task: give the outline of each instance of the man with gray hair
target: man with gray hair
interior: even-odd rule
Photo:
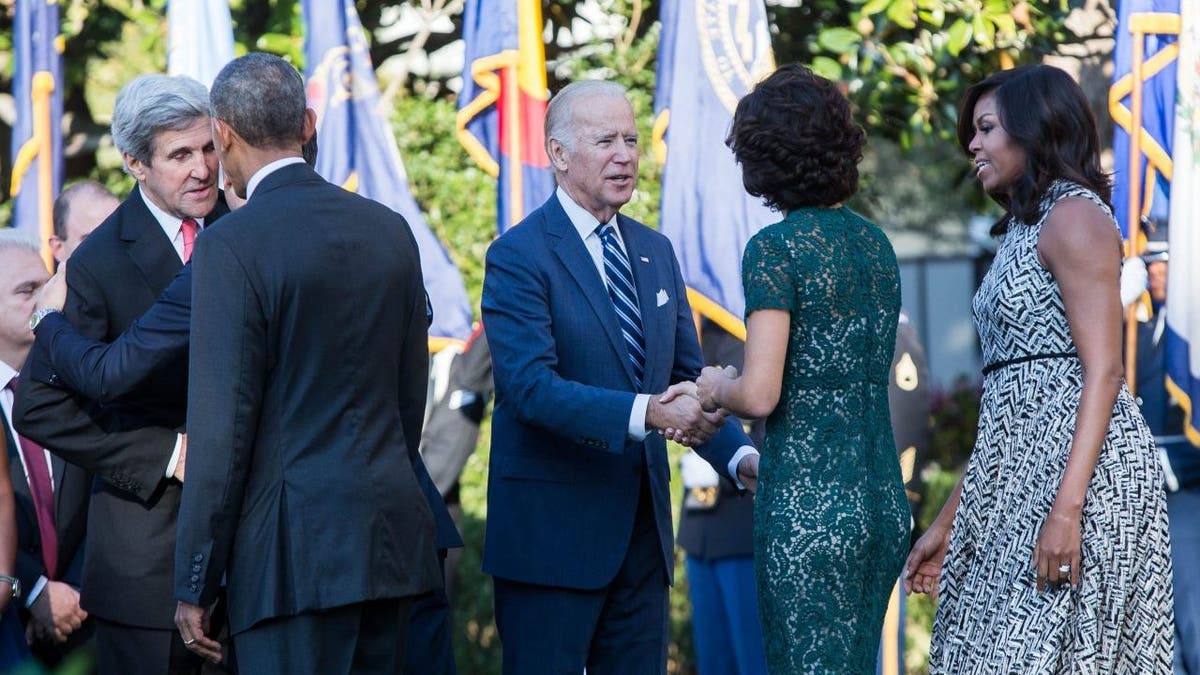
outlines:
[[[193,264],[188,413],[190,420],[188,465],[178,526],[175,575],[176,621],[185,644],[210,659],[220,654],[205,619],[223,579],[227,581],[229,621],[239,671],[251,674],[401,673],[411,598],[440,586],[433,519],[414,472],[422,426],[428,373],[428,318],[417,244],[405,220],[394,211],[328,183],[303,162],[301,147],[316,125],[299,72],[278,57],[253,52],[226,64],[212,84],[211,101],[215,146],[236,194],[248,200],[201,238]]]
[[[174,628],[173,573],[175,529],[186,457],[186,438],[180,433],[186,418],[186,401],[177,382],[187,374],[184,358],[130,395],[100,408],[61,386],[40,343],[31,354],[22,378],[15,412],[17,428],[68,461],[91,471],[96,478],[88,522],[89,541],[82,582],[82,605],[96,620],[96,662],[101,675],[136,673],[197,673],[203,661],[186,649]],[[74,252],[67,270],[68,295],[63,314],[84,336],[111,342],[148,309],[189,258],[198,232],[227,210],[218,198],[217,168],[205,87],[188,78],[149,74],[132,80],[117,94],[111,136],[138,188]],[[51,310],[34,313],[34,327]]]
[[[84,180],[73,184],[64,189],[54,201],[52,212],[53,233],[48,240],[54,259],[60,264],[68,259],[82,241],[116,210],[120,203],[119,199],[103,185],[93,180]]]
[[[632,197],[637,178],[638,132],[624,89],[615,83],[592,81],[569,84],[548,103],[545,145],[559,188],[544,205],[496,240],[488,249],[482,301],[483,323],[492,353],[496,394],[490,462],[483,569],[494,578],[496,615],[506,675],[557,675],[587,671],[589,675],[664,674],[668,623],[667,591],[674,569],[668,461],[663,434],[690,444],[723,475],[753,488],[758,458],[736,419],[702,411],[692,392],[703,362],[680,268],[667,238],[618,212]]]

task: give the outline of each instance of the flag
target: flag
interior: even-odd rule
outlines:
[[[1169,238],[1170,268],[1167,284],[1168,309],[1166,320],[1165,345],[1168,389],[1187,411],[1185,432],[1192,444],[1200,446],[1200,379],[1200,271],[1200,220],[1197,215],[1200,204],[1200,116],[1200,6],[1193,2],[1184,2],[1181,8],[1181,30],[1179,38],[1179,67],[1177,71],[1177,105],[1174,112],[1173,196],[1170,205]]]
[[[762,0],[665,0],[660,11],[662,30],[658,59],[653,148],[660,161],[665,161],[662,183],[660,230],[673,242],[689,292],[691,306],[732,334],[744,339],[744,299],[741,280],[741,254],[751,236],[764,226],[781,219],[744,190],[741,173],[731,151],[723,147],[738,100],[774,68],[766,11]]]
[[[13,167],[10,195],[15,199],[12,215],[12,226],[37,234],[47,266],[53,268],[53,259],[48,246],[52,230],[52,204],[61,186],[63,173],[62,138],[62,94],[61,55],[64,45],[60,30],[57,0],[17,0],[13,27],[14,57],[13,92],[16,114],[12,137]]]
[[[544,119],[548,98],[540,0],[467,0],[463,11],[464,65],[456,125],[459,140],[475,162],[498,181],[497,218],[498,231],[502,233],[548,199],[555,187],[544,147]]]
[[[1172,32],[1155,32],[1155,21],[1177,19],[1180,0],[1122,0],[1118,5],[1118,20],[1113,79],[1109,92],[1109,111],[1115,123],[1113,148],[1115,171],[1114,175],[1113,204],[1116,218],[1126,239],[1130,233],[1129,208],[1132,191],[1137,190],[1141,215],[1166,223],[1172,175],[1171,149],[1173,132],[1176,77],[1177,36]],[[1131,185],[1130,162],[1131,128],[1133,124],[1132,98],[1133,80],[1132,68],[1134,37],[1129,28],[1140,23],[1147,31],[1144,40],[1144,60],[1142,70],[1142,112],[1140,141],[1141,167],[1138,173],[1138,186]],[[1133,242],[1133,252],[1140,250],[1140,242]]]
[[[209,88],[222,67],[233,59],[233,34],[228,0],[169,0],[167,13],[168,19],[168,73],[173,76],[182,75],[195,79]]]
[[[471,333],[471,311],[460,274],[436,235],[430,230],[410,190],[405,170],[392,132],[380,109],[380,94],[370,59],[366,40],[353,0],[303,0],[302,9],[306,27],[305,53],[308,104],[317,112],[317,132],[319,151],[315,170],[327,180],[389,207],[404,216],[412,230],[420,250],[424,280],[434,314],[430,337],[463,340]]]

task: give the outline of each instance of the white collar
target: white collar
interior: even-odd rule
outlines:
[[[596,232],[597,227],[601,224],[596,217],[573,200],[561,186],[556,188],[556,195],[566,214],[581,238],[585,240]],[[620,235],[619,229],[616,225],[616,213],[608,222],[612,224],[619,240],[623,241]]]
[[[294,156],[273,161],[265,165],[255,172],[248,182],[246,188],[246,193],[245,197],[248,202],[257,187],[268,175],[285,166],[298,163],[302,163],[305,161],[302,157]]]
[[[0,361],[0,389],[5,388],[11,380],[19,374],[19,371],[15,370],[4,361]]]

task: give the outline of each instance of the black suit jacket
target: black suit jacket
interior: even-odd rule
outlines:
[[[36,331],[38,341],[43,343],[54,374],[63,386],[102,403],[111,404],[136,393],[145,382],[151,381],[162,372],[171,373],[172,364],[185,362],[188,354],[192,296],[192,266],[186,263],[152,307],[115,340],[111,342],[90,339],[82,335],[60,314],[49,314],[39,324]],[[414,470],[435,517],[438,547],[444,549],[461,547],[463,543],[442,497],[419,455]],[[179,378],[179,396],[186,396],[186,379]]]
[[[55,525],[58,542],[58,569],[47,572],[42,559],[41,537],[31,491],[25,475],[16,440],[9,431],[6,417],[0,409],[0,426],[4,430],[10,474],[15,497],[18,540],[17,559],[17,574],[25,593],[30,592],[40,575],[79,587],[82,567],[91,478],[85,471],[52,455],[51,469],[55,493]],[[24,608],[24,596],[19,604]]]
[[[181,383],[186,377],[186,357],[166,366],[134,394],[101,409],[61,386],[42,344],[35,343],[25,366],[14,412],[17,429],[68,461],[95,474],[88,524],[89,550],[84,563],[81,597],[83,609],[104,619],[139,627],[174,629],[172,579],[175,523],[181,491],[178,483],[164,476],[176,442],[176,431],[184,423],[186,400]],[[137,190],[75,250],[67,270],[68,294],[63,316],[88,337],[111,342],[145,312],[181,268],[179,257]],[[221,202],[206,219],[206,227],[228,209]]]
[[[230,628],[235,634],[266,618],[323,610],[371,599],[417,595],[440,586],[432,516],[413,471],[422,425],[428,375],[426,306],[417,244],[402,216],[329,183],[303,164],[292,164],[267,175],[246,204],[199,237],[195,250],[188,407],[189,453],[177,542],[175,592],[179,600],[207,606],[226,577]]]

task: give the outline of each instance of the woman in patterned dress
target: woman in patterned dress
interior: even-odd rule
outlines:
[[[782,221],[761,230],[749,242],[743,260],[747,331],[743,376],[708,367],[698,382],[698,396],[707,409],[722,407],[743,418],[767,418],[754,516],[756,575],[768,670],[779,675],[874,672],[886,603],[905,558],[911,519],[894,447],[888,407],[888,380],[900,303],[899,272],[893,249],[881,230],[842,205],[856,191],[864,134],[851,118],[849,104],[835,84],[794,63],[780,68],[739,102],[728,142],[742,168],[746,189],[786,215]]]
[[[1003,237],[993,263],[976,294],[973,307],[985,364],[978,436],[964,476],[932,526],[913,547],[905,568],[906,590],[939,593],[930,657],[932,673],[1171,673],[1173,630],[1170,554],[1162,474],[1150,434],[1123,380],[1119,281],[1122,242],[1109,205],[1110,183],[1100,167],[1096,124],[1079,86],[1062,70],[1039,64],[995,74],[967,91],[958,124],[959,144],[974,161],[981,185],[1007,212],[992,230]]]

